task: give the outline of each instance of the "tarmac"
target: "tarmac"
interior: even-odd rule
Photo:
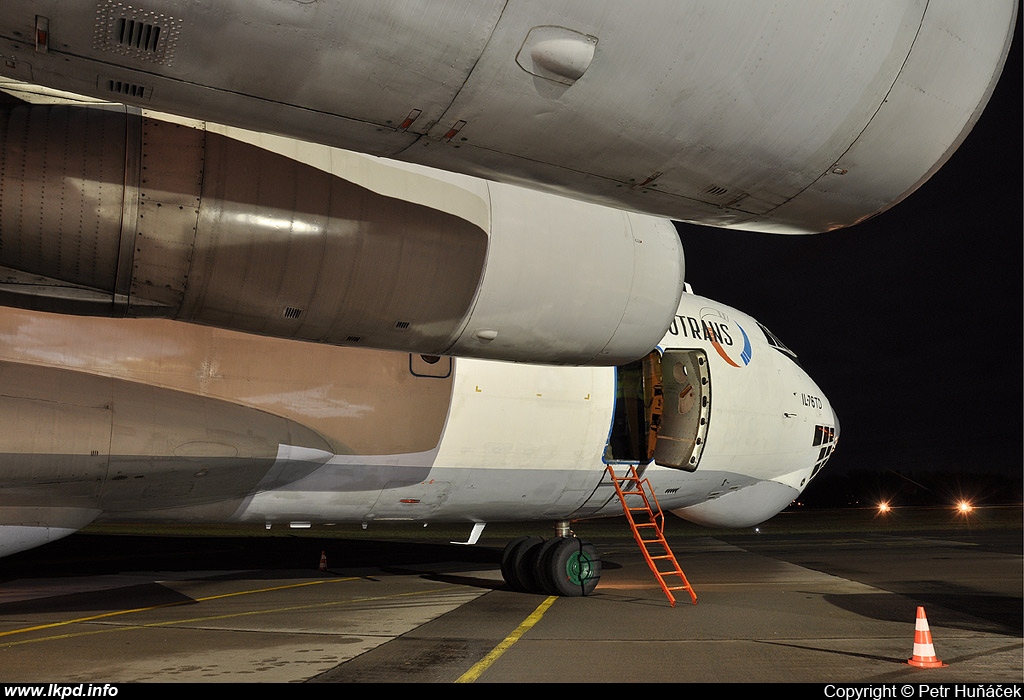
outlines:
[[[1024,571],[1020,507],[977,510],[969,519],[938,510],[897,511],[883,518],[867,511],[786,512],[754,531],[707,531],[670,518],[665,533],[699,600],[679,592],[674,607],[659,586],[622,519],[575,524],[575,534],[595,544],[604,558],[600,583],[590,597],[561,598],[512,592],[502,581],[499,566],[503,544],[520,532],[548,533],[530,525],[490,525],[477,546],[449,544],[468,535],[468,528],[337,528],[275,536],[257,532],[229,537],[217,530],[195,538],[174,530],[136,538],[96,529],[0,561],[0,679],[5,683],[116,683],[211,682],[608,683],[1024,684]],[[925,611],[930,647],[942,667],[920,668],[907,663],[918,655],[917,609]]]

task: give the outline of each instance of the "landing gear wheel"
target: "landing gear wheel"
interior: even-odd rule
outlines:
[[[591,544],[572,537],[556,538],[557,542],[545,551],[545,556],[539,564],[544,573],[541,577],[545,584],[550,584],[548,594],[575,597],[590,595],[596,587],[600,578],[602,566],[600,558],[595,547]]]
[[[514,565],[517,565],[516,574],[521,582],[525,592],[540,594],[546,593],[540,578],[539,554],[547,542],[542,539],[528,543],[520,550],[518,562],[514,561]]]
[[[544,542],[537,552],[535,563],[535,573],[537,582],[542,592],[551,595],[559,595],[556,591],[554,580],[554,572],[549,561],[551,550],[567,539],[573,539],[564,537],[554,537]]]
[[[520,592],[529,592],[537,586],[534,572],[534,566],[526,566],[527,554],[531,551],[535,552],[545,541],[539,536],[522,536],[508,543],[503,552],[501,563],[501,570],[503,578],[512,590]]]

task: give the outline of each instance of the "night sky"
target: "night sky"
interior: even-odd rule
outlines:
[[[801,364],[829,397],[839,416],[842,431],[837,451],[822,476],[840,477],[861,470],[908,475],[918,482],[921,474],[1009,474],[1021,478],[1024,380],[1022,373],[1022,326],[1024,209],[1021,26],[1018,18],[1017,34],[1002,77],[977,125],[942,169],[906,200],[874,219],[845,230],[814,236],[782,236],[728,231],[678,224],[687,260],[687,279],[696,293],[721,301],[756,317],[799,355]]]

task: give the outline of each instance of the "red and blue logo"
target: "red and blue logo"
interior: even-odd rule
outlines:
[[[750,363],[752,355],[752,349],[749,338],[743,328],[737,322],[736,326],[739,330],[743,339],[743,347],[739,354],[739,360],[740,364],[731,357],[729,353],[715,337],[711,338],[711,343],[721,357],[730,365],[736,367],[746,366]]]
[[[733,367],[743,367],[749,364],[752,358],[752,347],[748,335],[738,323],[732,322],[720,311],[705,307],[701,312],[700,319],[685,315],[676,315],[667,331],[670,335],[687,337],[709,342],[724,361]],[[733,337],[735,330],[731,328],[734,324],[742,337],[742,346]]]
[[[752,358],[752,348],[749,337],[740,324],[734,323],[742,337],[742,347],[737,346],[730,333],[728,320],[717,311],[703,313],[701,320],[708,339],[722,359],[728,364],[734,367],[742,367],[748,365]],[[720,322],[712,319],[716,316],[721,319]]]

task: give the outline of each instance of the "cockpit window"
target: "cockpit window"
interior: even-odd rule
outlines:
[[[795,360],[798,356],[773,334],[769,329],[759,322],[757,324],[762,331],[768,343],[773,347],[792,358]]]
[[[818,458],[810,477],[812,480],[825,465],[834,451],[838,438],[838,431],[834,426],[820,425],[816,425],[813,446],[820,447]]]

